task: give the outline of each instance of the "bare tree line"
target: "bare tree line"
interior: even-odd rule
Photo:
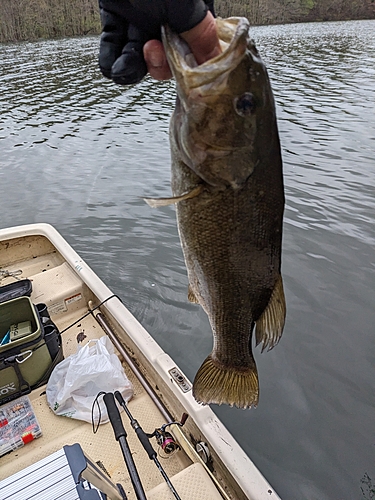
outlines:
[[[33,40],[41,38],[51,38],[63,36],[68,36],[81,35],[89,33],[98,33],[100,29],[100,23],[97,0],[1,0],[0,31],[0,42],[27,40]]]
[[[256,25],[311,21],[322,21],[375,18],[375,0],[215,0],[216,12],[222,17],[235,16],[244,16],[248,18],[251,23]]]
[[[89,33],[95,34],[100,32],[100,23],[97,0],[1,0],[0,29],[0,42],[82,35]],[[246,16],[252,25],[309,21],[318,21],[369,18],[375,18],[375,0],[216,0],[215,4],[217,13],[222,17],[235,16]]]

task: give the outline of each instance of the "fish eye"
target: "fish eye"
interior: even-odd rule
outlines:
[[[234,99],[234,107],[237,114],[244,117],[253,114],[255,110],[255,101],[254,96],[250,93],[244,93],[243,95]]]

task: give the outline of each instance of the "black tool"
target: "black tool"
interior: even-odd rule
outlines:
[[[147,435],[139,424],[137,420],[134,419],[125,402],[120,392],[116,390],[114,394],[119,404],[122,406],[130,420],[130,422],[137,435],[140,442],[147,453],[150,459],[154,461],[156,465],[166,482],[168,486],[177,500],[181,500],[178,494],[172,484],[166,473],[158,460],[156,451],[153,448]]]
[[[147,500],[144,490],[135,465],[127,439],[127,434],[124,428],[119,411],[116,404],[113,393],[106,393],[103,398],[106,406],[109,418],[113,428],[116,440],[119,442],[124,458],[130,477],[137,499],[138,500]]]

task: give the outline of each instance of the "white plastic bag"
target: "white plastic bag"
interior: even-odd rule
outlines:
[[[48,382],[46,390],[47,402],[55,414],[92,422],[92,405],[99,392],[114,392],[118,389],[126,402],[133,396],[133,389],[131,383],[127,378],[120,361],[115,353],[114,348],[108,337],[104,336],[98,339],[92,340],[78,349],[77,353],[70,356],[58,364],[53,371]],[[102,396],[98,400],[100,407],[101,418],[100,423],[108,422],[108,415]],[[96,404],[94,411],[96,423],[98,419],[98,409]]]

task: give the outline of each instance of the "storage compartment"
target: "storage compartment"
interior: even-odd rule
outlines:
[[[51,322],[43,326],[36,308],[28,297],[23,296],[0,304],[0,343],[4,342],[0,347],[0,405],[22,395],[30,392],[35,388],[46,383],[54,366],[63,359],[61,337],[55,325]],[[20,331],[25,332],[26,325],[31,332],[19,336]]]
[[[5,344],[0,347],[0,356],[5,351],[27,342],[33,341],[41,335],[41,328],[36,310],[29,297],[24,296],[6,302],[0,303],[0,343],[11,329],[12,326],[27,322],[30,322],[31,328],[31,333]]]
[[[0,287],[0,303],[8,301],[22,296],[26,296],[30,297],[32,292],[32,285],[30,279],[23,279],[25,280],[20,280]]]

